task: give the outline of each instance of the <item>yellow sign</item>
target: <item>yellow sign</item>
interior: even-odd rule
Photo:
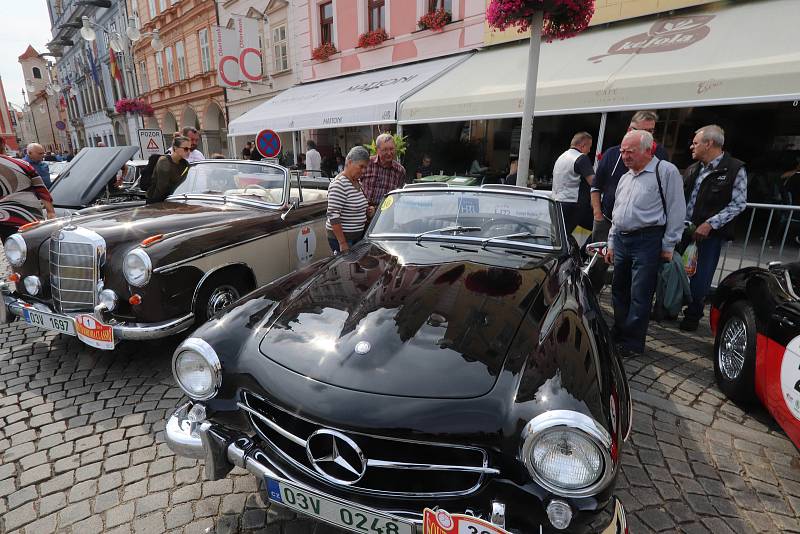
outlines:
[[[391,195],[386,197],[381,206],[381,210],[384,211],[388,209],[392,206],[394,201],[393,196],[392,197]]]

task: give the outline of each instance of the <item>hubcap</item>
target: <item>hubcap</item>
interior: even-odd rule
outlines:
[[[746,349],[747,349],[747,332],[745,322],[738,318],[733,318],[727,322],[723,330],[718,351],[718,361],[721,372],[728,380],[735,380],[740,374],[744,366]]]
[[[239,298],[239,292],[235,287],[228,285],[224,285],[216,288],[210,295],[207,308],[207,316],[210,317],[216,313],[230,306],[233,302]]]

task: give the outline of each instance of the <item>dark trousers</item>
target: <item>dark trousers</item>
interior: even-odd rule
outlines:
[[[614,310],[614,326],[613,330],[616,342],[629,350],[639,353],[644,351],[645,341],[657,278],[661,263],[660,256],[662,239],[664,232],[663,228],[651,228],[629,235],[617,234],[614,239],[614,274],[612,282],[612,303]]]
[[[723,241],[722,237],[712,234],[711,236],[697,243],[698,253],[697,269],[690,281],[690,285],[692,301],[687,307],[684,316],[690,319],[695,319],[700,320],[703,316],[703,311],[705,303],[705,299],[710,289],[715,271],[717,267]]]
[[[562,209],[564,217],[566,230],[568,235],[572,234],[578,223],[578,218],[579,214],[577,202],[561,202]]]

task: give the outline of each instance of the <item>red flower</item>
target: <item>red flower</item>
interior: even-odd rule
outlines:
[[[317,47],[318,48],[313,49],[311,55],[312,59],[319,61],[326,61],[331,56],[337,53],[338,51],[332,43],[326,42]]]
[[[122,98],[115,103],[115,109],[117,113],[128,113],[139,114],[147,116],[151,116],[154,115],[154,110],[152,106],[142,99],[129,98]]]
[[[364,33],[359,36],[358,47],[364,48],[377,46],[389,38],[387,32],[382,28]]]
[[[445,25],[451,22],[452,20],[451,14],[443,9],[437,9],[439,10],[429,12],[421,17],[418,22],[419,29],[429,29],[435,31],[442,31]]]
[[[565,39],[576,35],[588,27],[594,12],[594,0],[492,0],[486,15],[490,26],[500,30],[516,26],[521,34],[529,29],[533,14],[538,11],[544,11],[543,36],[548,42],[557,39]]]

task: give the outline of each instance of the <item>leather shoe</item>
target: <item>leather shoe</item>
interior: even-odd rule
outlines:
[[[697,330],[699,326],[699,319],[684,316],[679,325],[679,330],[684,331],[693,332]]]

